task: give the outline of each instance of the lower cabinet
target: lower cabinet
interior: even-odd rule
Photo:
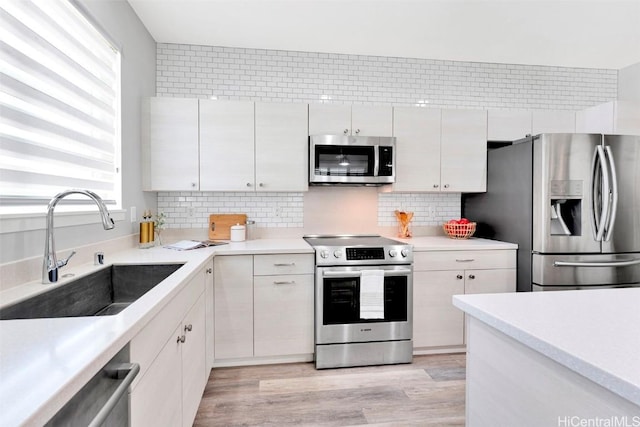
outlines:
[[[131,360],[141,363],[141,372],[130,390],[131,426],[165,425],[170,426],[192,426],[208,377],[206,358],[205,305],[205,272],[204,268],[174,299],[167,308],[160,312],[130,343]]]
[[[422,350],[426,351],[459,347],[464,346],[464,313],[452,305],[452,297],[457,294],[515,292],[516,288],[516,250],[484,250],[482,251],[447,251],[415,252],[414,261],[413,331],[414,350],[418,351]]]
[[[214,330],[215,366],[249,363],[254,358],[286,358],[294,356],[301,360],[313,353],[314,295],[313,254],[276,254],[266,255],[217,256],[214,261]]]

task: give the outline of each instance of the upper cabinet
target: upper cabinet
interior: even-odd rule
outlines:
[[[441,152],[441,183],[442,191],[459,192],[486,192],[486,169],[487,147],[486,141],[487,129],[487,113],[483,110],[445,110],[442,113]]]
[[[440,145],[441,123],[441,110],[424,108],[408,107],[395,107],[393,114],[393,127],[396,140],[396,179],[393,185],[393,191],[417,192],[426,191],[439,191],[440,185]]]
[[[198,107],[198,99],[168,98],[148,98],[143,101],[142,152],[143,190],[179,191],[184,190],[190,191],[199,190],[199,178]]]
[[[152,98],[145,101],[145,123],[143,136],[145,151],[143,158],[144,189],[152,191],[265,191],[296,192],[308,190],[308,108],[307,104],[256,103],[248,101],[229,101],[163,98]]]
[[[575,132],[576,115],[573,111],[561,110],[534,110],[532,113],[532,135],[535,135],[543,133],[571,133]]]
[[[392,120],[393,110],[391,106],[348,105],[332,104],[309,104],[309,135],[341,135],[364,136],[392,136],[393,132],[393,127]]]
[[[255,180],[258,191],[295,191],[299,192],[308,190],[308,104],[285,104],[256,102],[255,107]]]
[[[200,100],[200,191],[255,191],[254,130],[254,103],[246,101],[232,101]]]
[[[394,135],[396,139],[396,181],[393,186],[393,191],[438,192],[479,192],[486,191],[486,150],[487,116],[484,110],[447,110],[405,107],[395,107],[394,112]]]
[[[487,110],[487,141],[514,141],[523,138],[532,133],[532,115],[531,111],[519,110]]]
[[[628,101],[612,101],[585,109],[576,113],[576,131],[582,133],[626,134],[635,135],[640,135],[640,103],[636,103]]]

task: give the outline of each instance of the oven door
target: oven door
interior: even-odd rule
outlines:
[[[412,310],[413,282],[411,265],[398,265],[400,266],[318,267],[316,273],[315,299],[316,303],[316,344],[325,344],[401,340],[410,340],[412,336]],[[384,319],[361,319],[360,314],[360,278],[362,270],[384,270]]]

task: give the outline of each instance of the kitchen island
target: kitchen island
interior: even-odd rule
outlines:
[[[466,313],[467,355],[467,379],[466,418],[468,426],[503,425],[535,426],[604,425],[640,426],[640,288],[481,295],[458,295],[453,298],[454,305]]]

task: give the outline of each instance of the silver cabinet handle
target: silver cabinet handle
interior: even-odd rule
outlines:
[[[475,279],[475,275],[472,274],[468,276],[470,280],[471,279]]]
[[[192,181],[191,186],[192,188],[196,188],[197,187],[197,183],[193,182]]]
[[[444,187],[445,188],[449,188],[449,184],[445,184]]]
[[[264,184],[263,183],[259,183],[259,187],[264,187]]]
[[[212,268],[207,268],[206,271],[206,273],[211,274],[212,274]]]
[[[186,340],[186,336],[184,335],[182,335],[177,337],[177,343],[184,343]]]
[[[466,263],[467,262],[472,262],[475,260],[473,259],[456,259],[456,262]]]
[[[184,326],[184,330],[185,332],[189,332],[193,330],[192,324],[189,324]]]
[[[292,285],[296,284],[296,282],[292,280],[293,281],[274,281],[273,284],[276,285]]]
[[[463,276],[459,274],[455,277],[459,280],[463,279]]]
[[[631,266],[640,264],[640,259],[630,259],[632,260],[606,262],[575,262],[555,261],[553,265],[556,267],[618,267]]]
[[[349,129],[344,129],[343,133],[345,134],[343,135],[347,135],[349,131]]]
[[[246,187],[250,187],[253,185],[251,183],[247,182],[246,185]]]
[[[356,129],[355,133],[356,135],[360,133],[360,129]]]
[[[124,374],[124,379],[109,398],[93,419],[88,426],[91,427],[97,427],[101,426],[112,411],[120,399],[126,392],[140,370],[140,365],[136,363],[114,363],[105,366],[104,370],[109,377],[116,379],[120,379]]]
[[[433,188],[437,188],[440,186],[437,184],[433,184]]]
[[[292,263],[274,263],[273,265],[277,267],[291,266],[295,266],[295,262],[290,262]]]

